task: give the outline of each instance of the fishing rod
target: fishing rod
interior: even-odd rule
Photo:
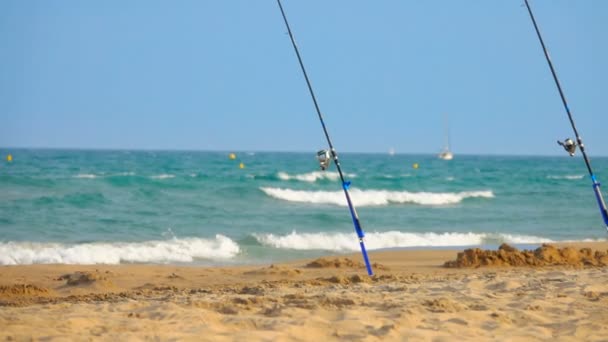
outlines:
[[[337,153],[332,143],[312,87],[294,38],[280,0],[277,0],[281,13],[288,31],[289,36],[297,57],[300,66],[308,87],[312,99],[330,149],[332,158],[337,169],[342,183],[342,187],[346,198],[357,236],[358,236],[362,254],[364,259],[368,275],[373,275],[373,273],[364,242],[364,233],[361,227],[358,215],[354,206],[351,200],[350,195],[348,190],[350,186],[351,182],[345,180],[340,164]]]
[[[551,60],[549,54],[530,6],[528,0],[524,0],[526,6],[542,48],[556,85],[563,104],[576,138],[576,143],[569,138],[565,139],[564,142],[558,141],[558,144],[562,146],[573,157],[577,145],[578,145],[584,160],[591,179],[593,183],[593,188],[599,208],[608,232],[608,211],[600,189],[600,185],[591,167],[589,159],[586,154],[584,145],[576,127],[567,102]]]

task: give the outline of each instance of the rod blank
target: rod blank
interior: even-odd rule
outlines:
[[[291,41],[307,85],[310,95],[312,99],[326,138],[335,164],[339,174],[344,192],[355,229],[359,239],[359,243],[366,267],[368,275],[373,275],[373,273],[364,242],[364,233],[360,223],[358,215],[350,197],[348,189],[350,182],[345,181],[341,167],[339,162],[338,155],[332,143],[325,124],[309,78],[308,76],[291,30],[280,0],[277,0],[281,13],[288,31],[289,36]]]
[[[528,0],[525,0],[525,4],[539,40],[559,93],[562,102],[575,135],[579,147],[588,171],[593,184],[593,188],[600,212],[607,230],[608,232],[608,211],[600,189],[600,184],[597,180],[594,174],[582,140],[579,134],[575,124],[565,96],[558,78],[554,67],[534,16],[530,6]]]

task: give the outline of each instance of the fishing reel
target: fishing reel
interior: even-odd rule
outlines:
[[[321,170],[325,171],[330,165],[331,164],[331,160],[330,151],[326,150],[321,150],[317,152],[317,159],[319,163]]]
[[[574,154],[576,150],[577,145],[572,139],[568,138],[563,141],[563,142],[558,140],[557,143],[563,147],[569,154],[570,156],[574,156]]]

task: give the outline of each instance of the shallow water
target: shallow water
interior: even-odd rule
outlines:
[[[268,262],[335,253],[359,251],[359,246],[335,166],[324,172],[320,171],[313,153],[240,152],[231,160],[228,152],[36,150],[0,150],[3,156],[10,152],[14,161],[0,163],[0,264],[61,263],[189,263],[234,264]],[[454,160],[444,162],[433,155],[345,154],[339,155],[342,167],[351,183],[350,192],[366,234],[366,245],[369,250],[391,248],[495,245],[505,242],[523,245],[554,241],[605,240],[606,235],[583,161],[576,157],[456,156]],[[598,180],[607,179],[608,158],[592,158]]]

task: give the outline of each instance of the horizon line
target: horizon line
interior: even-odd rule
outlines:
[[[108,152],[114,151],[145,152],[206,152],[229,153],[316,153],[316,151],[298,150],[276,150],[254,149],[250,150],[242,149],[203,149],[181,148],[120,148],[98,147],[48,147],[26,146],[0,146],[0,150],[46,150],[69,151],[85,151]],[[462,153],[455,153],[455,155],[468,156],[500,156],[523,157],[562,157],[560,154],[541,154],[489,153],[478,153],[464,152]],[[347,154],[402,155],[436,155],[440,152],[395,152],[391,154],[387,151],[342,151],[341,153]],[[608,157],[607,155],[591,155],[594,157]],[[578,154],[573,157],[582,157],[582,155]],[[570,157],[564,154],[563,157]]]

